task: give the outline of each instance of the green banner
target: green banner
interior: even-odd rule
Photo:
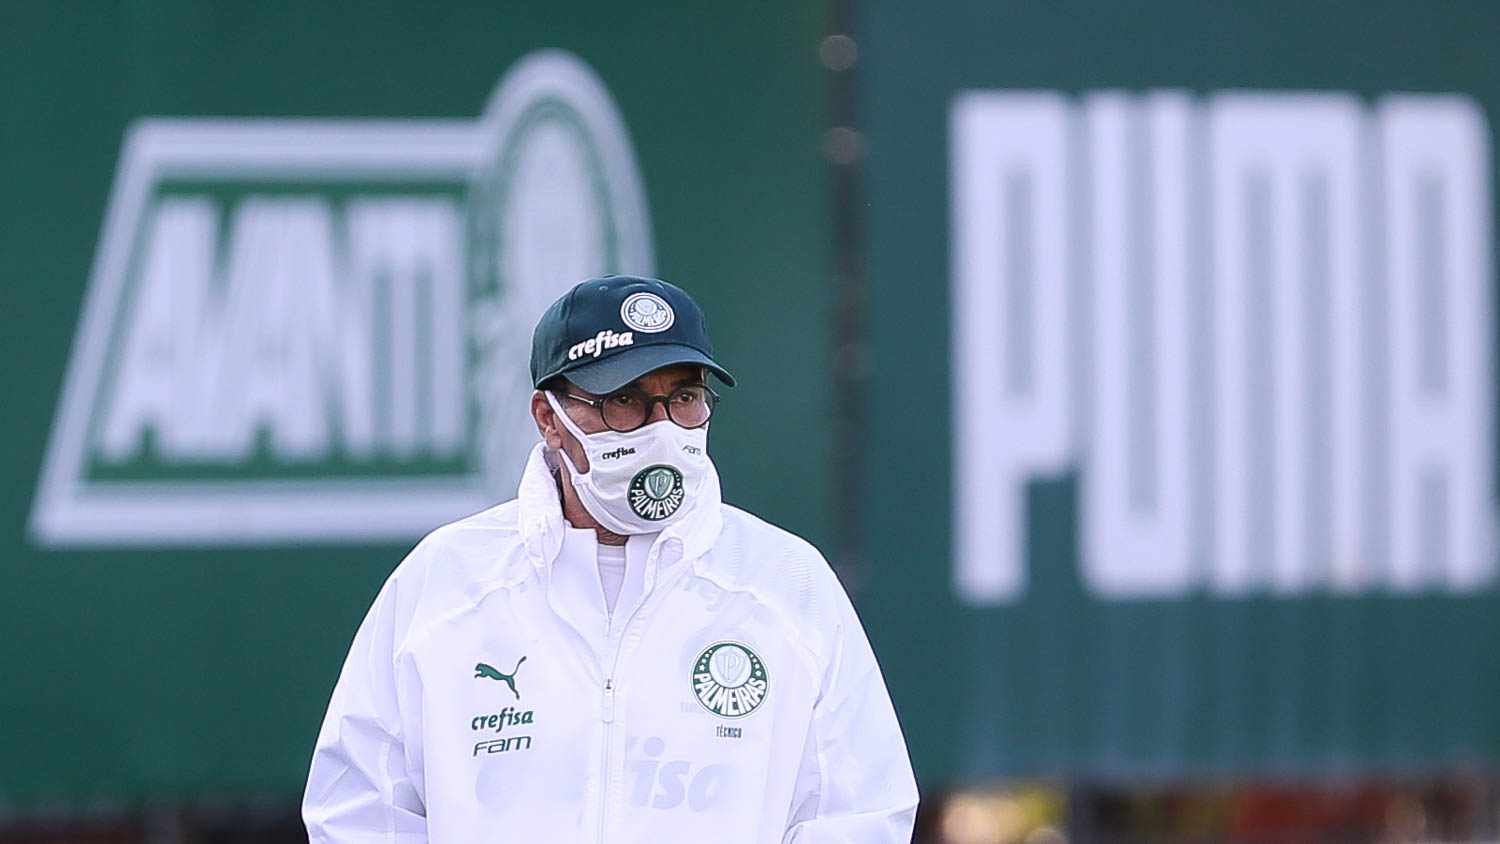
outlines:
[[[860,121],[867,138],[862,209],[872,352],[863,507],[871,584],[862,606],[925,783],[1014,775],[1116,780],[1404,773],[1494,765],[1500,758],[1496,567],[1494,120],[1500,97],[1488,56],[1500,13],[1475,4],[940,3],[921,7],[875,1],[859,6]]]
[[[512,497],[522,458],[537,437],[527,415],[529,332],[544,307],[576,280],[610,271],[657,273],[690,289],[706,309],[717,357],[740,376],[715,421],[713,446],[728,499],[823,543],[829,511],[824,351],[829,225],[821,183],[821,9],[786,3],[703,12],[696,6],[498,8],[141,3],[12,7],[0,12],[0,145],[10,176],[0,207],[5,375],[5,576],[0,745],[11,764],[0,777],[0,801],[299,793],[326,700],[355,627],[386,574],[428,529]]]

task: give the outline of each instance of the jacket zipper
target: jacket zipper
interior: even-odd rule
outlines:
[[[607,826],[608,796],[610,785],[610,756],[612,740],[612,728],[614,704],[614,691],[612,678],[606,678],[603,689],[602,711],[604,742],[601,767],[599,824],[597,840],[600,844],[604,844]]]
[[[609,808],[610,772],[610,762],[614,716],[615,694],[614,676],[618,668],[620,644],[614,646],[613,659],[608,660],[610,672],[606,675],[602,691],[601,710],[601,718],[603,722],[603,745],[600,785],[600,803],[598,817],[599,825],[597,839],[598,844],[605,844],[607,827],[607,813]],[[613,612],[606,615],[605,637],[607,642],[612,638],[613,630],[612,626]],[[628,626],[632,614],[621,628]]]
[[[597,839],[598,844],[604,844],[607,824],[608,794],[610,783],[610,753],[612,741],[612,728],[614,704],[614,692],[612,674],[605,677],[601,707],[601,718],[603,722],[603,747],[601,756],[600,799]],[[608,643],[612,630],[613,613],[609,612],[606,616],[604,635]]]
[[[615,699],[616,685],[613,681],[617,675],[624,634],[647,601],[649,595],[643,594],[631,613],[625,618],[618,633],[619,637],[614,646],[612,659],[608,660],[610,667],[602,690],[601,715],[604,725],[604,746],[602,756],[599,825],[597,844],[605,844],[609,803],[610,753],[615,712]],[[615,635],[612,625],[613,612],[606,615],[606,641]]]

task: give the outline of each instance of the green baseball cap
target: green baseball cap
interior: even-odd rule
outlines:
[[[734,378],[714,360],[702,310],[686,292],[674,285],[657,279],[622,275],[611,275],[581,282],[552,304],[539,320],[533,335],[530,368],[534,389],[559,374],[587,392],[598,395],[617,390],[649,372],[674,364],[694,364],[706,367],[728,386],[736,384]]]

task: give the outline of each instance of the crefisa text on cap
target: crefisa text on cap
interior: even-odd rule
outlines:
[[[599,331],[595,337],[570,347],[568,359],[575,360],[585,356],[598,357],[604,350],[624,346],[633,345],[633,332],[617,332],[610,330]]]

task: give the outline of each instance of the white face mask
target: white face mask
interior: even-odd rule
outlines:
[[[687,430],[670,420],[661,420],[625,434],[609,430],[588,434],[581,431],[561,408],[550,391],[543,391],[560,422],[578,440],[586,455],[590,471],[580,474],[566,453],[560,458],[585,510],[607,530],[624,535],[655,533],[679,520],[699,502],[708,484],[718,484],[717,474],[707,452],[707,426]]]

